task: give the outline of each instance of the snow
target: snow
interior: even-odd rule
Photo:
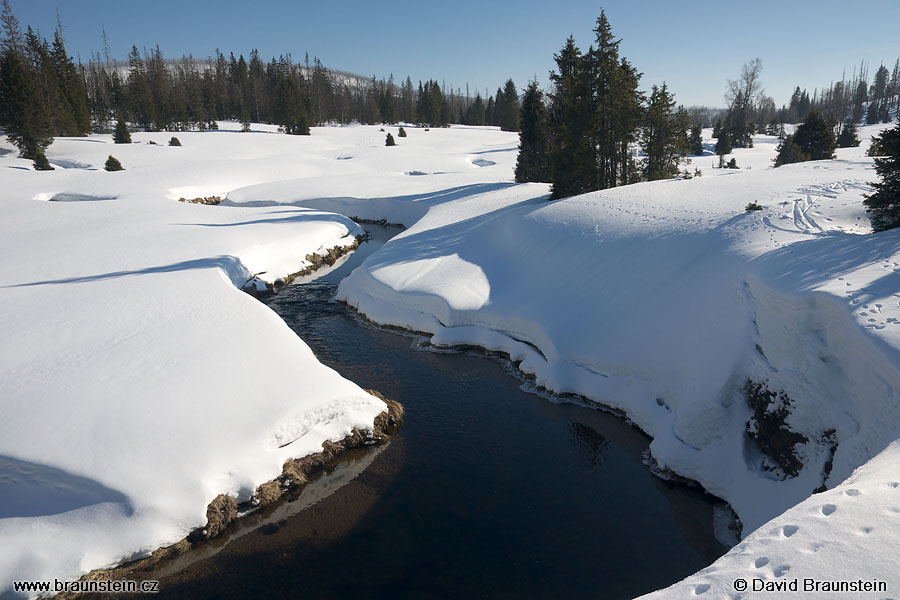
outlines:
[[[816,544],[841,539],[844,550],[862,557],[841,573],[895,578],[881,557],[864,570],[867,556],[898,558],[893,546],[872,544],[876,538],[855,536],[835,518],[833,527],[805,528],[796,511],[821,500],[810,494],[823,483],[834,440],[838,443],[825,485],[833,489],[899,437],[900,409],[900,231],[872,234],[861,200],[875,176],[871,159],[863,156],[869,139],[881,126],[861,128],[861,147],[838,150],[837,159],[771,168],[778,140],[758,135],[752,148],[733,153],[742,170],[714,169],[715,157],[694,157],[692,166],[703,170],[703,177],[637,184],[548,203],[545,184],[509,185],[515,153],[493,152],[491,169],[506,175],[480,184],[439,175],[415,178],[400,196],[382,190],[375,179],[347,180],[330,199],[316,183],[301,192],[282,184],[246,188],[228,195],[231,202],[253,204],[262,198],[403,223],[410,226],[341,283],[338,295],[375,322],[426,332],[435,346],[472,344],[507,353],[540,386],[560,394],[578,394],[624,412],[630,420],[653,437],[651,453],[660,466],[700,482],[708,490],[728,501],[741,520],[748,545],[780,518],[798,522],[799,531],[815,531]],[[741,391],[748,378],[787,394],[792,403],[787,425],[811,441],[795,448],[805,466],[797,477],[785,479],[745,433],[752,412]],[[823,577],[832,573],[826,565],[805,560],[793,573]],[[806,533],[783,541],[784,553],[806,553]],[[685,588],[676,587],[661,596],[683,598]],[[751,201],[764,206],[762,211],[744,212]],[[769,576],[786,576],[783,568]]]
[[[815,591],[815,583],[859,582],[884,585],[888,593],[895,594],[900,580],[897,574],[896,532],[900,521],[900,479],[897,467],[900,456],[900,442],[895,442],[856,471],[846,481],[825,492],[811,496],[759,528],[712,565],[668,588],[642,597],[647,600],[701,596],[705,598],[751,598],[762,593],[763,586],[777,582],[789,584],[795,580],[800,593],[807,589],[809,597],[826,597],[833,594]],[[842,598],[883,598],[892,596],[863,591],[858,587],[859,593],[851,591],[833,595]],[[779,593],[766,593],[766,597],[796,597],[797,593],[786,590]],[[734,584],[741,579],[749,585],[746,593],[741,594]]]
[[[838,159],[770,168],[777,139],[758,135],[753,147],[733,154],[742,170],[714,169],[716,156],[693,157],[704,176],[645,183],[547,203],[549,186],[511,183],[517,135],[488,128],[408,129],[399,139],[393,127],[314,128],[312,137],[284,136],[254,124],[254,134],[232,131],[178,134],[183,147],[165,147],[170,134],[135,134],[136,144],[112,146],[108,136],[57,140],[47,154],[52,163],[68,167],[49,173],[32,172],[27,161],[0,155],[0,178],[7,212],[2,243],[0,317],[7,341],[1,350],[0,484],[16,492],[0,519],[0,590],[13,578],[69,577],[179,539],[204,521],[206,503],[222,491],[244,497],[259,483],[275,476],[285,458],[315,451],[323,439],[339,439],[354,426],[367,427],[381,407],[357,387],[321,365],[275,314],[237,289],[257,273],[266,282],[303,267],[303,256],[348,240],[358,230],[344,215],[408,226],[340,284],[338,295],[372,320],[429,333],[433,346],[472,344],[508,353],[540,387],[562,394],[575,393],[621,411],[652,437],[651,454],[660,466],[697,481],[730,504],[741,518],[744,540],[710,568],[656,595],[673,598],[710,591],[711,597],[731,597],[734,578],[832,577],[887,579],[892,590],[899,585],[891,472],[897,468],[900,417],[900,231],[872,234],[861,201],[874,176],[867,140],[880,127],[861,128],[862,147],[838,151]],[[745,380],[764,381],[793,400],[788,425],[812,441],[797,448],[805,465],[798,477],[783,480],[744,432],[752,412],[741,392]],[[825,493],[810,495],[821,484],[831,446],[828,431],[838,443]],[[176,199],[216,194],[226,199],[216,207],[179,203]],[[112,174],[96,169],[113,153],[127,170]],[[388,131],[399,145],[383,146]],[[745,213],[750,202],[765,208]]]
[[[321,450],[322,441],[343,439],[353,427],[369,428],[385,405],[319,363],[305,344],[271,310],[238,289],[255,274],[267,282],[305,267],[307,254],[352,242],[360,227],[343,216],[303,208],[203,206],[175,201],[180,196],[224,194],[230,187],[303,171],[307,146],[289,136],[222,132],[178,134],[184,147],[166,147],[167,134],[134,134],[137,144],[112,145],[108,136],[57,140],[47,153],[56,163],[94,165],[42,173],[27,170],[29,163],[10,153],[0,157],[0,186],[4,210],[0,278],[0,413],[0,594],[15,580],[72,579],[93,568],[108,566],[176,541],[205,522],[206,505],[220,492],[247,499],[257,485],[278,476],[285,460]],[[112,153],[127,169],[113,174],[96,169]],[[141,143],[154,138],[160,146]]]

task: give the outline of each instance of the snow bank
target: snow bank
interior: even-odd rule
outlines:
[[[741,170],[713,170],[694,158],[704,177],[647,183],[546,203],[546,185],[511,185],[500,178],[482,183],[437,176],[415,178],[416,194],[399,197],[374,180],[344,182],[335,197],[328,198],[317,189],[298,193],[278,185],[240,190],[228,199],[253,204],[260,195],[284,202],[403,222],[410,226],[341,283],[338,296],[375,321],[429,333],[434,345],[474,344],[507,353],[542,386],[559,394],[576,393],[620,410],[654,438],[651,451],[660,466],[696,480],[731,504],[742,521],[744,535],[771,529],[768,522],[804,500],[819,486],[833,488],[899,437],[900,409],[900,232],[872,233],[860,201],[875,173],[862,147],[838,151],[838,160],[769,168],[777,146],[774,138],[759,136],[753,149],[734,152]],[[804,467],[792,478],[747,433],[753,412],[743,389],[749,379],[788,399],[787,417],[778,425],[809,440],[792,448]],[[861,536],[844,544],[862,556],[884,552],[897,560],[896,550]],[[505,169],[507,182],[512,164],[500,151],[490,169]],[[819,541],[844,536],[843,529],[816,529]],[[828,574],[828,567],[807,562],[808,576]],[[886,570],[869,569],[858,576],[897,577]],[[753,201],[764,206],[762,211],[746,213],[743,208]],[[864,128],[862,138],[879,130]]]
[[[813,495],[761,527],[709,567],[673,586],[641,597],[647,600],[696,597],[713,598],[793,597],[886,598],[895,596],[900,582],[897,572],[896,534],[900,517],[900,479],[897,466],[900,461],[900,442],[895,442],[859,469],[842,483],[825,492]]]
[[[17,580],[73,579],[91,569],[111,565],[178,540],[206,521],[206,505],[221,492],[247,499],[256,486],[279,475],[285,460],[320,451],[323,440],[339,441],[355,427],[368,429],[386,405],[317,361],[308,347],[269,309],[238,289],[254,274],[268,282],[306,266],[306,255],[350,244],[361,230],[347,217],[306,208],[207,206],[178,202],[177,197],[223,195],[235,186],[321,171],[316,166],[335,141],[222,131],[179,134],[183,147],[165,147],[169,134],[134,134],[137,144],[113,145],[108,136],[56,140],[47,156],[62,169],[42,174],[11,152],[0,157],[0,199],[4,212],[0,242],[0,329],[4,335],[0,356],[0,596]],[[97,167],[113,153],[127,170],[110,174]]]
[[[0,454],[21,495],[51,483],[70,487],[63,500],[41,514],[11,514],[0,520],[0,536],[14,541],[0,552],[0,584],[16,577],[72,575],[175,539],[201,522],[206,503],[220,490],[243,495],[277,471],[284,457],[308,452],[324,439],[370,423],[378,406],[355,387],[321,366],[275,315],[234,288],[254,272],[274,279],[315,248],[332,246],[355,232],[353,224],[336,213],[409,225],[342,283],[338,295],[375,321],[428,332],[434,345],[474,344],[508,353],[538,384],[559,393],[576,393],[623,411],[654,438],[650,449],[660,466],[697,480],[735,507],[747,538],[708,571],[661,593],[664,598],[727,588],[733,574],[761,568],[770,577],[817,577],[838,571],[806,554],[816,543],[854,556],[841,575],[872,564],[854,577],[895,577],[885,566],[898,555],[888,540],[893,503],[885,473],[896,467],[900,397],[900,233],[871,234],[860,200],[874,174],[863,147],[839,151],[837,160],[768,169],[776,143],[761,136],[753,149],[734,152],[742,171],[710,169],[714,157],[694,158],[704,177],[641,184],[548,203],[546,184],[511,184],[517,136],[492,129],[411,129],[389,149],[377,127],[316,128],[311,138],[229,132],[181,134],[182,149],[147,145],[111,146],[107,137],[56,141],[47,156],[70,167],[45,174],[23,170],[27,162],[4,155],[3,196],[9,211],[2,240],[2,322],[9,339],[1,354],[4,420],[0,426]],[[794,448],[805,467],[785,480],[746,432],[752,411],[741,389],[749,378],[791,399],[785,426],[811,440]],[[217,207],[185,205],[175,198],[227,194]],[[92,172],[112,151],[128,170],[122,173]],[[853,488],[863,493],[843,498],[844,480],[857,468]],[[135,140],[165,142],[165,134],[137,134]],[[765,210],[745,214],[748,202],[759,202]],[[830,491],[809,497],[824,482]]]

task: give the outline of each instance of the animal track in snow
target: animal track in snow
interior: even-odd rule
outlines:
[[[693,595],[697,596],[706,593],[710,588],[710,584],[699,584],[693,587]]]
[[[836,512],[837,508],[834,504],[826,504],[821,507],[821,513],[825,516],[829,516],[835,512]]]
[[[860,495],[861,492],[858,489],[852,488],[844,491],[843,493],[848,496],[854,497]]]
[[[785,525],[782,529],[782,534],[786,537],[790,537],[794,535],[799,529],[799,527],[795,525]]]
[[[773,573],[776,578],[779,578],[785,575],[790,569],[790,565],[783,565],[773,569]]]
[[[763,567],[769,563],[769,559],[766,557],[759,557],[761,558],[757,558],[754,562],[755,567],[758,569]]]

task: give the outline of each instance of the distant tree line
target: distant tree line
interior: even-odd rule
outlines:
[[[254,49],[248,58],[219,52],[204,61],[185,56],[178,60],[166,59],[159,47],[141,51],[133,45],[125,65],[111,59],[104,31],[102,52],[92,53],[88,64],[75,63],[66,51],[60,24],[51,43],[35,34],[30,27],[23,34],[7,0],[3,0],[0,15],[0,122],[23,156],[37,161],[55,136],[78,136],[93,132],[110,132],[119,121],[147,131],[182,131],[214,129],[218,120],[239,120],[247,132],[251,121],[276,124],[289,134],[308,134],[312,124],[360,122],[366,124],[407,122],[440,127],[452,123],[494,125],[510,131],[518,130],[520,108],[515,84],[510,80],[485,102],[479,94],[472,98],[431,80],[414,87],[410,78],[396,86],[392,74],[388,80],[369,79],[325,68],[318,58],[305,56],[302,64],[295,63],[289,53],[265,62]]]
[[[877,70],[872,85],[868,84],[868,67],[863,62],[849,79],[845,76],[821,91],[815,88],[811,96],[807,90],[796,86],[788,104],[776,110],[774,101],[763,93],[759,85],[759,76],[762,66],[758,58],[744,65],[741,77],[736,81],[729,81],[726,94],[727,110],[716,121],[713,136],[727,135],[733,147],[752,147],[752,134],[761,133],[785,138],[785,124],[802,124],[813,111],[828,123],[837,139],[838,147],[857,145],[856,126],[864,121],[868,124],[889,122],[891,109],[896,110],[900,104],[900,58],[896,61],[892,74],[883,63]]]

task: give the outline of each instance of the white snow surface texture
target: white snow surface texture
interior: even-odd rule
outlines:
[[[178,134],[184,146],[111,145],[109,136],[56,140],[47,156],[64,170],[39,174],[12,153],[0,157],[4,234],[0,240],[0,321],[5,340],[0,352],[0,484],[13,502],[0,505],[0,590],[14,580],[73,576],[176,540],[203,522],[206,504],[219,492],[246,497],[256,484],[276,476],[284,459],[317,451],[322,440],[341,438],[352,426],[367,427],[383,406],[317,362],[305,345],[268,309],[235,289],[256,272],[269,279],[297,270],[308,252],[338,244],[357,229],[344,215],[402,223],[409,226],[341,283],[338,295],[376,322],[427,332],[436,346],[471,344],[506,352],[540,385],[556,393],[574,393],[622,411],[653,438],[651,453],[660,466],[693,479],[731,504],[743,523],[744,540],[709,568],[653,597],[744,597],[731,586],[736,578],[887,579],[891,593],[900,588],[896,539],[900,526],[900,455],[894,442],[900,435],[900,231],[872,234],[861,200],[875,174],[864,152],[877,127],[861,128],[862,147],[838,151],[838,159],[769,168],[777,139],[759,135],[753,149],[735,151],[739,171],[711,169],[713,156],[693,157],[704,177],[644,183],[547,203],[548,185],[511,183],[518,136],[489,128],[414,129],[389,149],[377,127],[315,128],[311,137],[282,136],[254,125],[255,133],[218,132]],[[749,378],[791,398],[788,425],[811,441],[796,448],[805,465],[797,477],[783,479],[745,433],[751,411],[741,389]],[[173,199],[228,193],[221,206],[194,206]],[[95,171],[111,152],[123,162],[124,173]],[[135,134],[135,141],[165,143],[169,134]],[[837,442],[825,493],[817,494],[834,446]],[[763,204],[764,210],[744,213],[748,202]]]
[[[175,542],[206,521],[206,506],[220,492],[247,499],[256,486],[279,475],[285,460],[321,451],[322,441],[345,438],[353,427],[369,429],[385,404],[318,362],[309,348],[266,306],[238,289],[255,273],[270,281],[303,268],[306,254],[351,243],[360,227],[343,216],[295,207],[242,208],[181,203],[176,198],[224,194],[231,187],[304,172],[316,159],[304,154],[310,148],[283,134],[222,132],[179,134],[183,147],[166,147],[170,134],[134,134],[135,144],[113,146],[109,136],[56,140],[47,153],[52,163],[80,166],[41,174],[12,152],[0,157],[0,203],[3,213],[0,241],[0,569],[0,596],[17,580],[65,580]],[[101,168],[110,153],[122,162],[126,171],[108,173]],[[307,139],[317,156],[324,143]]]
[[[437,347],[470,344],[508,353],[538,385],[558,394],[577,394],[621,411],[654,439],[650,449],[659,466],[700,482],[710,492],[728,501],[740,518],[746,540],[726,556],[714,597],[724,597],[738,574],[751,578],[815,577],[832,580],[878,577],[900,590],[900,575],[885,565],[900,563],[900,551],[889,541],[900,532],[900,492],[884,483],[885,465],[900,466],[887,450],[876,467],[856,472],[853,488],[871,495],[872,503],[857,502],[827,516],[816,508],[837,492],[809,496],[823,483],[831,490],[900,437],[900,230],[873,234],[861,200],[875,176],[872,159],[864,156],[870,140],[883,126],[861,128],[861,147],[838,150],[837,159],[771,168],[778,139],[757,135],[753,148],[734,153],[741,170],[714,170],[712,152],[692,160],[704,176],[637,184],[547,203],[548,185],[510,183],[516,136],[471,149],[472,164],[494,163],[479,170],[483,181],[468,183],[450,175],[410,177],[415,187],[398,184],[391,197],[365,176],[327,189],[328,182],[311,180],[303,190],[282,183],[237,190],[228,199],[244,205],[274,201],[399,222],[409,226],[343,281],[337,295],[374,321],[427,333]],[[794,448],[805,466],[796,477],[785,477],[745,433],[752,413],[742,389],[749,379],[789,396],[791,404],[787,426],[810,440]],[[800,533],[779,538],[780,562],[765,570],[755,566],[771,545],[772,519],[787,519]],[[695,588],[686,583],[659,594],[679,598],[701,592],[719,579],[706,573]],[[455,130],[427,133],[455,140]],[[744,212],[751,201],[764,206],[762,211]],[[420,144],[421,131],[406,144]]]

